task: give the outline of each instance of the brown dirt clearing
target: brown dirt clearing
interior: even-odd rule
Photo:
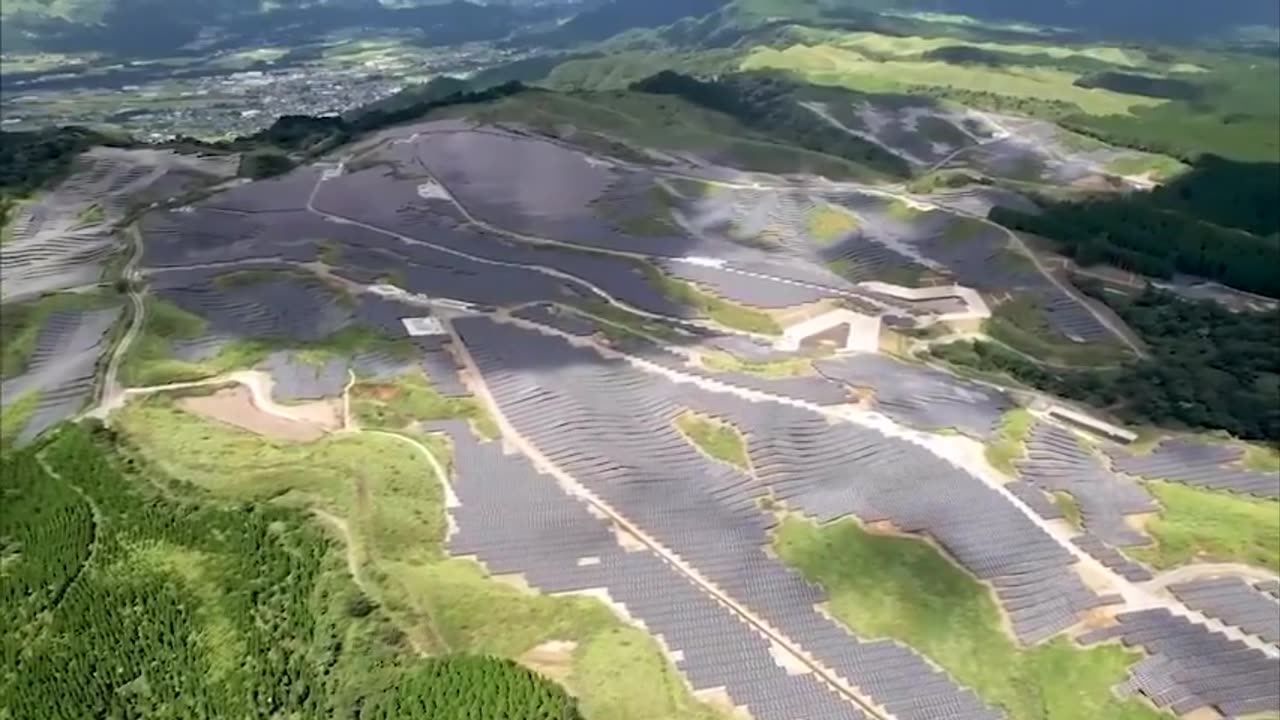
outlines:
[[[242,387],[220,391],[206,396],[180,398],[176,403],[182,410],[267,437],[298,442],[311,442],[322,438],[326,433],[325,428],[319,423],[291,420],[264,412],[253,405],[250,392]]]

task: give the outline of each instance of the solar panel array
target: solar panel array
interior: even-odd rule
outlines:
[[[327,358],[320,362],[310,362],[288,351],[279,351],[270,354],[259,367],[270,374],[272,380],[271,393],[274,400],[282,402],[295,402],[324,399],[340,396],[349,379],[347,360],[340,358]]]
[[[724,688],[736,704],[745,705],[758,720],[805,718],[863,718],[856,706],[810,674],[791,675],[771,658],[769,639],[651,550],[626,551],[617,543],[611,523],[591,513],[583,502],[565,493],[551,477],[538,474],[523,456],[504,455],[498,443],[478,443],[464,423],[452,422],[427,426],[447,431],[453,441],[456,471],[451,486],[461,505],[450,510],[457,529],[447,544],[452,555],[474,555],[492,574],[521,573],[530,585],[548,594],[602,589],[678,656],[676,664],[695,690]]]
[[[1231,577],[1201,579],[1171,585],[1167,588],[1187,606],[1261,638],[1272,644],[1280,643],[1280,605],[1275,598],[1252,586],[1243,579]]]
[[[876,409],[908,425],[929,430],[951,428],[982,438],[990,437],[1004,412],[1013,407],[1011,399],[1002,392],[929,368],[909,364],[878,354],[860,353],[819,361],[815,365],[824,376],[857,387],[870,388],[874,393],[873,403]]]
[[[1180,715],[1208,707],[1228,717],[1280,711],[1280,661],[1244,644],[1162,609],[1150,609],[1118,615],[1118,625],[1084,634],[1078,640],[1086,644],[1118,636],[1125,645],[1144,649],[1149,656],[1130,667],[1130,678],[1121,690],[1128,692],[1140,692],[1157,705]]]
[[[1119,472],[1151,479],[1162,479],[1214,490],[1225,490],[1269,498],[1280,497],[1280,473],[1258,472],[1230,465],[1242,461],[1244,450],[1238,447],[1179,438],[1162,441],[1147,455],[1134,455],[1119,447],[1113,447],[1108,450],[1114,468]]]
[[[107,339],[121,312],[120,306],[88,311],[59,311],[51,313],[38,333],[25,372],[0,383],[0,402],[7,406],[19,400],[32,391],[38,393],[37,404],[16,436],[17,442],[27,442],[49,428],[79,412],[92,395],[98,361],[107,347]]]
[[[1112,570],[1131,582],[1144,582],[1152,579],[1153,575],[1147,568],[1127,557],[1120,551],[1087,532],[1072,538],[1072,543],[1108,568]]]
[[[1126,523],[1126,515],[1151,512],[1159,509],[1140,484],[1112,475],[1101,458],[1083,447],[1070,431],[1056,425],[1038,421],[1032,427],[1025,441],[1026,454],[1024,459],[1015,464],[1020,477],[1045,491],[1069,493],[1079,505],[1084,528],[1098,539],[1110,545],[1120,547],[1150,544],[1150,538]]]
[[[1030,644],[1045,639],[1078,622],[1081,614],[1100,604],[1100,598],[1086,587],[1071,568],[1076,559],[992,488],[920,447],[853,424],[831,424],[824,418],[796,408],[759,404],[748,414],[739,414],[738,423],[748,437],[753,467],[778,498],[825,522],[851,513],[864,522],[888,521],[903,531],[928,535],[975,576],[992,584],[1020,639]]]
[[[1016,480],[1007,483],[1005,487],[1014,495],[1041,517],[1048,520],[1065,519],[1065,513],[1052,497],[1032,484]]]
[[[731,593],[834,668],[844,664],[817,651],[831,641],[809,635],[825,625],[795,615],[795,599],[787,600],[787,587],[796,581],[786,569],[771,564],[744,576],[742,569],[757,563],[772,519],[763,517],[753,501],[766,492],[821,521],[853,513],[866,522],[888,520],[905,531],[930,535],[963,565],[995,587],[1020,636],[1028,642],[1046,638],[1077,622],[1081,614],[1103,602],[1073,574],[1074,558],[995,491],[916,446],[858,426],[828,423],[824,418],[801,409],[661,382],[618,362],[605,361],[591,351],[482,318],[466,318],[454,324],[507,418],[550,458]],[[746,434],[757,480],[699,457],[670,428],[670,418],[685,407],[730,420]],[[846,659],[851,683],[860,686],[857,657]],[[521,353],[536,352],[536,367],[522,361]]]

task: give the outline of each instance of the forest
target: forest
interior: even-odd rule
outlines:
[[[1274,341],[1280,328],[1280,310],[1264,313],[1232,312],[1211,301],[1189,301],[1151,287],[1136,297],[1124,298],[1104,291],[1097,283],[1081,279],[1077,284],[1087,293],[1111,307],[1142,339],[1149,349],[1151,357],[1111,370],[1057,370],[1045,368],[994,344],[977,341],[962,341],[932,348],[934,358],[980,371],[1006,374],[1027,385],[1072,400],[1107,409],[1124,422],[1203,430],[1222,430],[1240,438],[1280,443],[1280,410],[1275,403],[1280,394],[1280,346]]]
[[[354,585],[337,548],[302,511],[249,503],[222,506],[179,479],[165,477],[124,450],[111,430],[67,425],[41,443],[0,456],[0,560],[0,717],[78,720],[89,717],[175,719],[260,717],[380,719],[384,718],[578,720],[576,704],[558,685],[507,660],[455,655],[420,660],[382,610]]]
[[[1043,236],[1056,242],[1060,251],[1085,266],[1105,262],[1149,277],[1168,278],[1177,272],[1215,280],[1239,289],[1280,298],[1280,212],[1274,199],[1280,194],[1280,164],[1239,162],[1206,155],[1187,174],[1153,191],[1072,201],[1041,200],[1038,214],[999,207],[992,208],[989,219],[1010,228]]]
[[[95,145],[104,144],[120,144],[120,140],[86,128],[69,126],[36,131],[16,132],[0,132],[0,227],[7,222],[9,211],[17,201],[60,179],[69,173],[75,158],[82,152]]]
[[[671,71],[664,71],[631,85],[631,90],[653,94],[673,95],[705,108],[732,116],[747,126],[801,147],[850,160],[891,176],[902,178],[910,177],[910,168],[905,160],[879,146],[836,128],[799,105],[793,96],[795,87],[786,80],[766,75],[746,74],[729,75],[714,81],[705,81]]]

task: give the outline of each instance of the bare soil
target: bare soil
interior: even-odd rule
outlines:
[[[291,420],[264,412],[252,404],[250,391],[242,387],[220,390],[212,395],[180,398],[177,403],[183,410],[268,437],[297,442],[312,442],[326,435],[325,427],[320,423]]]
[[[577,646],[576,642],[552,640],[543,643],[528,650],[517,658],[518,662],[527,667],[562,683],[570,678],[573,668],[573,653]]]

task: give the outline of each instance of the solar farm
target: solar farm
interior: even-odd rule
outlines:
[[[860,633],[842,618],[834,589],[789,563],[777,549],[783,526],[797,522],[819,534],[850,521],[876,539],[920,542],[996,610],[991,635],[1020,654],[1053,651],[1067,665],[1115,653],[1088,703],[1045,697],[1043,718],[1221,718],[1280,712],[1280,632],[1275,567],[1246,567],[1227,554],[1171,569],[1147,562],[1142,551],[1168,542],[1151,523],[1164,509],[1150,483],[1159,481],[1245,503],[1275,503],[1280,476],[1246,466],[1241,445],[1189,437],[1167,438],[1147,449],[1124,445],[1057,420],[1025,391],[951,373],[892,347],[919,334],[971,338],[1011,304],[1035,309],[1056,343],[1116,348],[1122,340],[1093,303],[1039,268],[1012,233],[984,219],[983,202],[788,175],[773,175],[677,158],[648,165],[595,152],[521,128],[454,119],[399,126],[268,181],[225,182],[231,168],[208,158],[134,156],[102,149],[50,196],[26,208],[2,254],[5,303],[51,302],[23,327],[30,350],[4,370],[5,418],[23,416],[14,437],[25,442],[62,420],[88,415],[107,418],[132,397],[240,383],[254,412],[306,424],[310,406],[322,402],[338,419],[314,434],[390,433],[419,447],[439,469],[448,530],[443,551],[536,594],[597,599],[624,622],[652,636],[682,684],[723,719],[1023,720],[1004,698],[946,658],[912,644],[910,632]],[[809,109],[931,167],[963,162],[999,167],[1038,126],[1006,128],[999,118],[912,109],[832,108],[814,102]],[[741,462],[730,462],[679,425],[682,417],[708,418]],[[1040,170],[1067,184],[1095,170],[1048,156]],[[184,201],[181,168],[220,185]],[[97,286],[126,258],[128,291],[111,295]],[[983,454],[996,441],[1017,447],[1005,472]],[[1008,437],[1009,412],[1031,412],[1026,432]],[[883,590],[868,582],[855,590],[868,600]]]

